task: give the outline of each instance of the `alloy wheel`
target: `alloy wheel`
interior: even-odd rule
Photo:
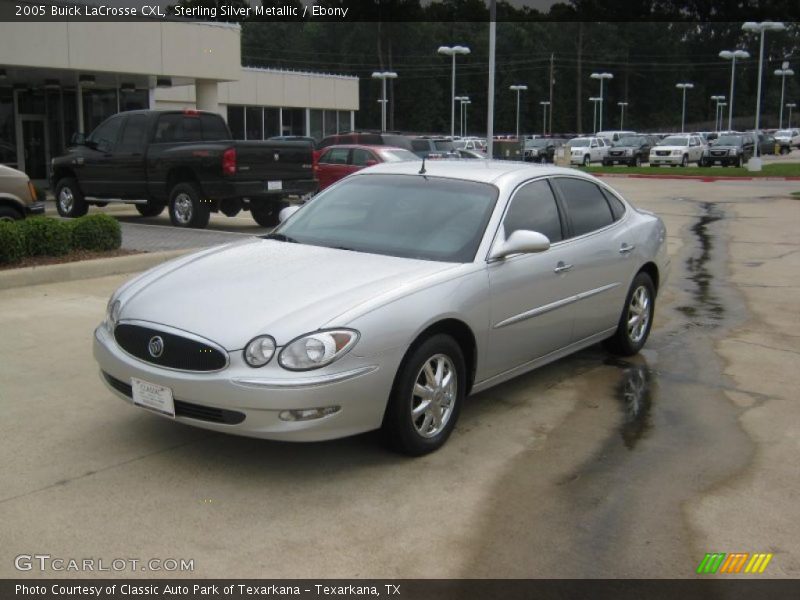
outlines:
[[[191,222],[193,214],[193,205],[191,197],[186,193],[182,192],[177,195],[174,200],[174,208],[175,218],[182,224],[188,224]]]
[[[645,286],[638,286],[632,295],[628,309],[627,326],[628,337],[633,344],[638,344],[643,338],[647,331],[651,316],[651,301],[649,292]]]
[[[58,196],[58,200],[59,206],[64,214],[68,214],[72,211],[74,204],[74,196],[70,188],[64,186],[60,191]]]
[[[413,425],[417,433],[422,437],[429,438],[435,437],[444,430],[453,412],[457,395],[457,377],[455,368],[451,359],[443,354],[437,354],[426,360],[416,377],[411,398],[411,416]]]

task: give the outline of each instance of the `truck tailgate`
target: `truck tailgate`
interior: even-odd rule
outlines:
[[[313,179],[313,159],[311,145],[304,142],[262,141],[235,141],[237,156],[237,172],[233,179],[242,181],[249,180],[275,181],[303,179]]]

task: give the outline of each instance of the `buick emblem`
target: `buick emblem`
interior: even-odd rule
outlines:
[[[154,336],[149,340],[148,347],[149,354],[154,358],[158,358],[162,355],[164,348],[164,344],[163,339],[159,336]]]

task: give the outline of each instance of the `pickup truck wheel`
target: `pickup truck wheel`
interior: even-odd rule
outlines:
[[[0,222],[11,222],[22,219],[23,215],[19,212],[13,208],[8,206],[0,206]]]
[[[589,155],[585,155],[583,161],[583,165],[584,167],[588,167],[590,164],[590,157]]]
[[[206,228],[210,217],[210,211],[208,203],[202,203],[200,191],[193,183],[179,183],[172,188],[169,204],[169,213],[172,224],[177,227],[192,228]]]
[[[251,213],[256,223],[263,227],[276,227],[279,223],[279,212],[289,204],[287,202],[280,201],[276,202],[265,202],[251,206]]]
[[[88,211],[88,206],[80,189],[75,178],[65,178],[58,181],[55,194],[57,210],[60,216],[68,218],[75,218],[85,215]]]
[[[144,217],[152,217],[160,215],[166,207],[162,204],[150,201],[145,204],[136,204],[135,206],[140,215]]]
[[[688,167],[689,162],[688,155],[684,155],[680,166],[686,168],[684,167]]]

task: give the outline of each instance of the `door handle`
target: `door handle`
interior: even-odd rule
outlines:
[[[619,249],[619,253],[624,255],[629,253],[635,249],[635,245],[630,245],[626,243],[623,243]]]
[[[566,264],[560,261],[554,269],[554,272],[557,273],[567,272],[573,268],[573,264]]]

